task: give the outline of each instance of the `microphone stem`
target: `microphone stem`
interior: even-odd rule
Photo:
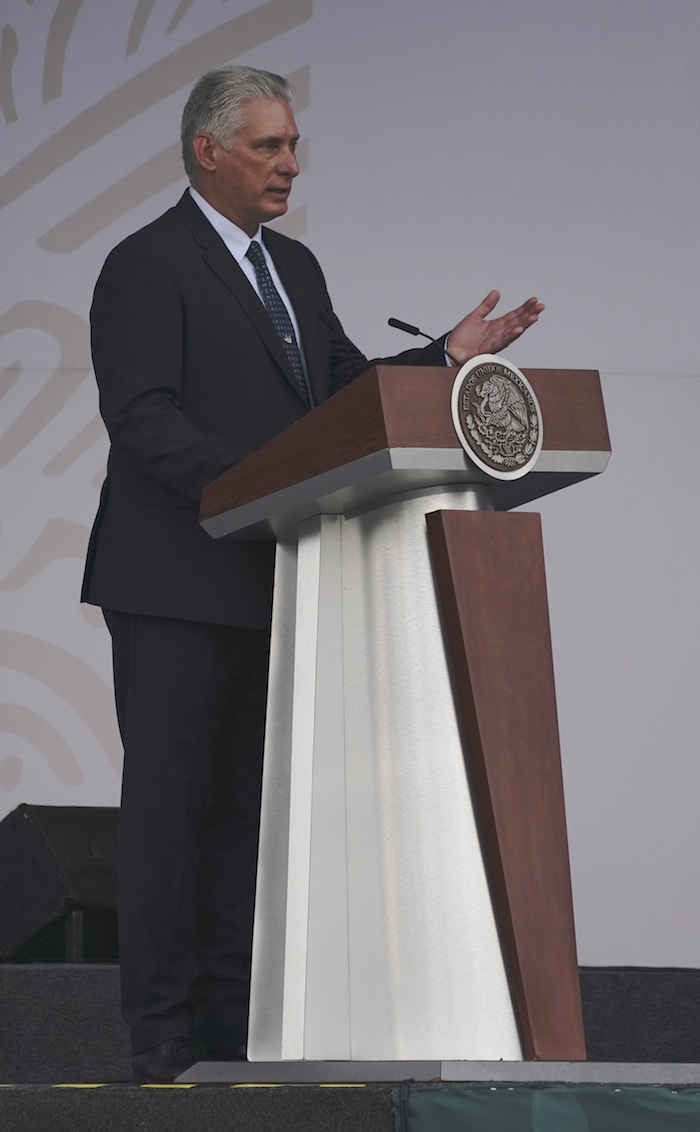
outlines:
[[[432,342],[437,342],[437,339],[422,331],[417,327],[394,318],[389,318],[388,323],[391,327],[401,330],[414,336],[421,336]],[[458,362],[443,346],[443,351],[456,368],[461,368],[462,363]]]

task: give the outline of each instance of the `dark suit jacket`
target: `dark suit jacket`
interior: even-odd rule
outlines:
[[[224,243],[186,191],[176,207],[113,249],[97,282],[91,315],[93,359],[100,393],[100,408],[112,442],[107,475],[89,548],[82,596],[85,601],[121,611],[263,628],[269,620],[274,544],[241,538],[215,542],[198,525],[198,503],[203,486],[308,412],[269,316]],[[308,248],[267,228],[263,236],[297,315],[314,403],[322,402],[372,364],[348,340],[333,312],[321,269]],[[431,346],[383,360],[395,364],[444,364],[441,348]]]

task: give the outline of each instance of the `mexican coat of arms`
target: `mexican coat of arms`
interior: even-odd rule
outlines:
[[[531,470],[541,450],[543,436],[541,410],[531,385],[517,368],[493,355],[480,355],[466,363],[460,370],[454,384],[452,398],[453,419],[459,439],[471,459],[483,470],[498,479],[516,479]]]

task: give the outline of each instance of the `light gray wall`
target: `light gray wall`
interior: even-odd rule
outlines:
[[[614,455],[604,475],[541,501],[560,724],[580,961],[591,964],[700,966],[700,911],[695,895],[695,879],[700,859],[700,826],[697,817],[700,790],[698,674],[700,670],[700,604],[696,598],[700,545],[694,464],[700,409],[699,378],[619,375],[602,377]]]
[[[113,805],[118,799],[119,746],[111,704],[108,640],[96,614],[77,607],[81,562],[106,454],[90,369],[86,321],[93,282],[110,247],[174,202],[184,186],[176,146],[180,109],[196,74],[229,58],[294,75],[307,160],[282,227],[307,241],[322,261],[337,308],[349,332],[369,354],[393,352],[408,342],[384,324],[391,314],[441,333],[496,285],[506,310],[534,292],[548,304],[541,323],[507,353],[516,364],[601,369],[615,454],[605,476],[542,502],[580,954],[582,963],[700,965],[700,910],[693,900],[697,867],[698,723],[697,509],[692,462],[700,396],[697,344],[700,91],[700,7],[695,0],[491,0],[485,4],[455,0],[271,0],[128,0],[2,0],[0,221],[4,266],[0,312],[0,414],[0,625],[3,663],[0,701],[0,816],[22,801]]]

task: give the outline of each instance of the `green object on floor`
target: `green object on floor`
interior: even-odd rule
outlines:
[[[673,1089],[663,1087],[565,1086],[499,1086],[437,1085],[433,1086],[409,1085],[393,1089],[395,1132],[700,1132],[700,1088]]]

